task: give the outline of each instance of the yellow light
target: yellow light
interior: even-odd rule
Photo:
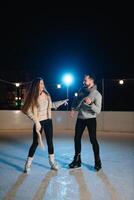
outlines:
[[[119,84],[122,85],[124,84],[124,80],[119,80]]]
[[[15,86],[18,87],[20,86],[20,83],[15,83]]]

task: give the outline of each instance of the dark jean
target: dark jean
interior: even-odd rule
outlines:
[[[48,148],[48,152],[49,154],[53,154],[54,153],[53,140],[53,130],[52,119],[48,119],[46,120],[40,121],[41,125],[41,131],[40,131],[42,135],[42,133],[43,128],[45,133],[46,139],[46,140]],[[29,150],[28,157],[33,157],[34,154],[38,145],[38,136],[36,132],[35,124],[34,123],[33,130],[33,142]]]
[[[87,127],[89,135],[90,141],[91,142],[94,154],[95,162],[99,161],[100,160],[99,151],[99,145],[97,141],[96,134],[96,128],[97,124],[96,122],[96,118],[84,119],[80,119],[78,118],[76,123],[75,130],[75,135],[74,139],[75,145],[75,153],[76,155],[81,153],[81,139],[84,131],[86,127]]]

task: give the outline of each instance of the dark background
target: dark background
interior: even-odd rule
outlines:
[[[83,7],[82,5],[73,7],[64,6],[49,7],[42,5],[33,4],[29,5],[19,4],[13,2],[1,6],[0,15],[0,69],[0,78],[10,82],[28,82],[37,76],[43,77],[47,88],[50,92],[54,100],[66,97],[66,89],[64,86],[61,91],[56,89],[56,83],[60,83],[64,73],[69,72],[74,75],[74,82],[70,87],[70,102],[73,94],[80,87],[81,87],[84,74],[90,74],[95,78],[101,93],[102,93],[102,79],[105,79],[105,110],[134,110],[134,101],[133,88],[134,84],[133,67],[134,62],[133,59],[133,48],[134,42],[133,33],[133,14],[132,5],[128,4],[109,4]],[[14,88],[9,84],[1,82],[0,80],[1,100],[0,106],[2,110],[10,107],[7,101],[7,91],[11,90],[16,92]],[[118,79],[124,79],[126,80],[124,85],[120,87],[118,83]]]

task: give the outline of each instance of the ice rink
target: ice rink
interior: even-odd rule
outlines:
[[[32,136],[23,133],[23,134],[15,136],[13,133],[5,133],[5,137],[2,137],[0,141],[0,199],[33,200],[89,200],[89,199],[94,200],[133,200],[134,196],[134,169],[133,171],[134,163],[134,134],[123,133],[102,133],[98,135],[98,140],[100,145],[100,149],[103,168],[99,172],[95,172],[93,167],[94,163],[93,154],[90,142],[86,132],[82,140],[82,167],[78,169],[68,169],[68,165],[72,160],[74,153],[73,134],[62,133],[58,133],[54,135],[55,156],[60,168],[59,168],[58,172],[50,170],[48,159],[47,147],[45,144],[45,152],[39,148],[37,149],[30,174],[24,174],[23,171],[25,160],[27,156],[28,150],[32,141]]]

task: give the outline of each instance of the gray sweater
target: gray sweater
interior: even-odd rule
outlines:
[[[97,114],[99,114],[101,110],[102,102],[102,97],[98,90],[97,89],[96,85],[94,85],[90,90],[89,88],[89,92],[88,95],[85,96],[91,98],[92,104],[89,104],[91,105],[85,103],[84,100],[84,99],[79,103],[80,104],[76,106],[75,110],[79,111],[78,112],[78,118],[83,119],[96,118]]]

